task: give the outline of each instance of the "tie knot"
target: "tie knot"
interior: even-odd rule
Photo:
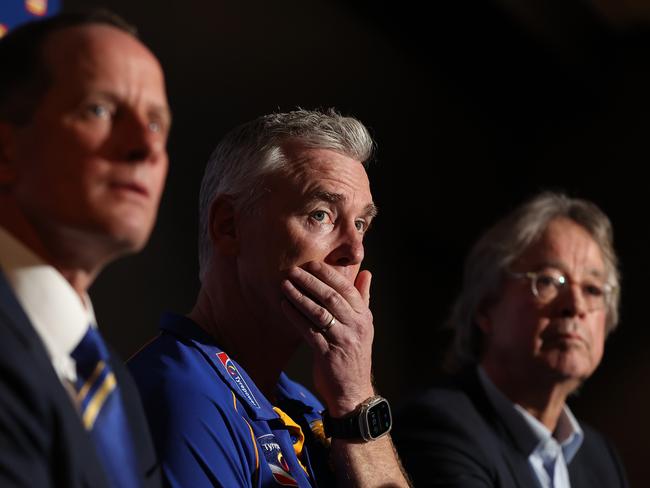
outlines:
[[[88,330],[80,342],[71,354],[76,363],[77,374],[83,378],[88,378],[101,360],[106,362],[109,357],[108,351],[104,342],[99,332],[96,328],[89,326]]]

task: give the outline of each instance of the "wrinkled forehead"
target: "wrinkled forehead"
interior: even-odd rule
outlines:
[[[606,261],[604,250],[589,230],[575,221],[565,218],[558,218],[550,221],[536,240],[528,246],[515,262],[519,267],[526,267],[533,270],[545,267],[552,267],[568,273],[597,276],[605,280],[609,279],[612,271],[611,264]]]

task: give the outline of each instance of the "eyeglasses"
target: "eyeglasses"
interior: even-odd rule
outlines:
[[[568,290],[571,282],[563,273],[558,270],[547,270],[540,272],[508,272],[512,277],[521,279],[525,278],[530,280],[532,294],[543,304],[549,303],[562,293]],[[608,304],[613,290],[613,286],[606,283],[603,283],[594,278],[580,283],[576,282],[580,287],[586,308],[589,312],[604,309]]]

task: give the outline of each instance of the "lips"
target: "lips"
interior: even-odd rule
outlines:
[[[149,197],[149,192],[146,186],[138,182],[134,181],[112,181],[108,184],[112,190],[122,191],[147,198]]]
[[[547,343],[553,343],[574,344],[581,343],[586,345],[588,343],[584,336],[580,332],[580,325],[573,322],[562,322],[550,327],[549,327],[544,335],[544,341]]]

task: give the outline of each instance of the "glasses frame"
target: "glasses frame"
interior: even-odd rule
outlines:
[[[564,273],[560,272],[562,280],[555,280],[555,278],[551,276],[554,281],[559,281],[562,288],[556,286],[558,292],[555,298],[548,301],[543,301],[541,300],[537,286],[538,279],[542,276],[547,275],[546,273],[533,271],[523,272],[516,272],[508,270],[508,274],[512,277],[518,279],[528,279],[530,282],[530,289],[533,295],[542,303],[550,303],[561,294],[563,290],[567,290],[566,285],[572,283],[580,285],[583,283],[570,280]],[[611,298],[614,286],[608,283],[603,283],[602,287],[603,293],[603,305],[595,307],[588,307],[588,311],[591,312],[603,309],[607,309],[610,303]],[[589,303],[583,291],[583,299],[587,305]]]

